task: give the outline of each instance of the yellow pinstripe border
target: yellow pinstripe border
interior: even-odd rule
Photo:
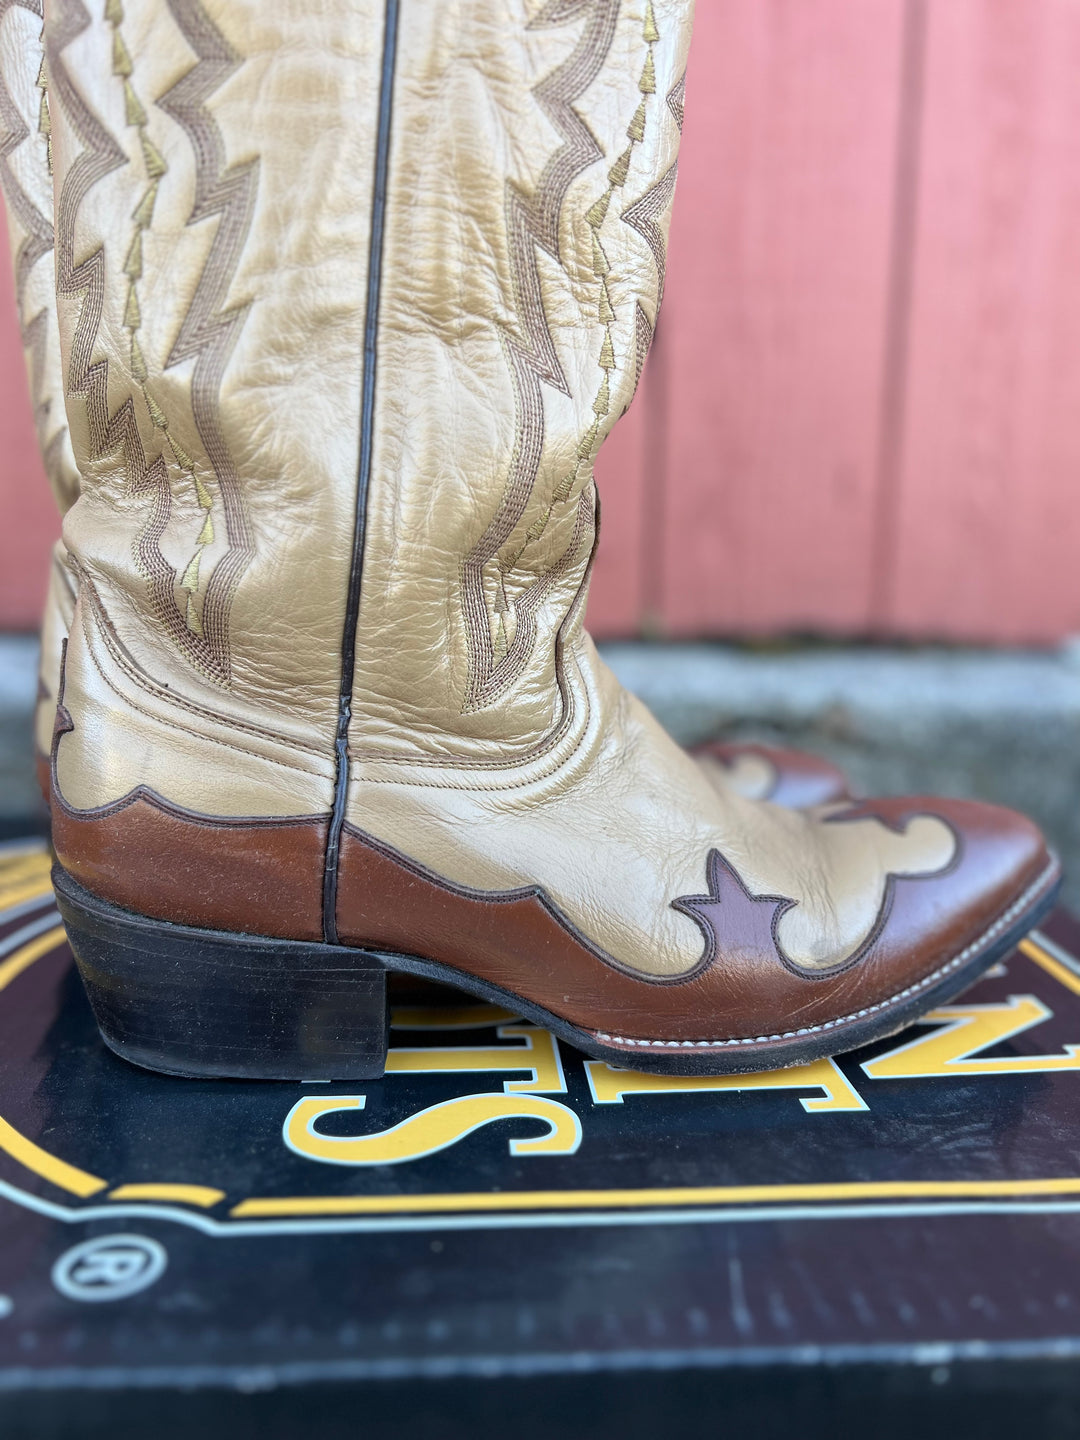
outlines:
[[[1066,988],[1080,996],[1080,977],[1031,939],[1026,938],[1019,943],[1018,949]]]
[[[546,1209],[610,1209],[680,1206],[939,1198],[990,1198],[1080,1195],[1080,1177],[1036,1180],[863,1182],[743,1186],[517,1192],[375,1197],[314,1197],[249,1199],[233,1207],[229,1213],[237,1218],[396,1213],[410,1212],[511,1211]]]

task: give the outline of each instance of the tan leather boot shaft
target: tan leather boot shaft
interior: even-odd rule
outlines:
[[[59,332],[57,328],[53,244],[53,190],[51,170],[51,121],[44,70],[42,0],[0,0],[0,163],[0,185],[3,191],[14,274],[17,314],[25,350],[32,407],[46,472],[61,513],[66,512],[77,496],[80,480],[66,424]]]
[[[79,478],[66,425],[54,279],[50,114],[39,4],[28,1],[7,6],[0,21],[0,107],[6,120],[7,137],[0,174],[9,222],[19,310],[42,451],[59,509],[65,514],[79,494]],[[842,797],[845,785],[839,772],[812,757],[759,745],[703,746],[699,761],[718,787],[796,807]],[[34,731],[39,768],[47,763],[52,738],[62,647],[68,636],[74,608],[76,580],[62,543],[57,544],[50,570]],[[643,210],[631,205],[627,219],[638,227],[665,218],[675,170],[664,168],[659,190],[654,187]],[[503,656],[524,654],[526,634],[510,645],[516,630],[516,607],[499,611],[493,646]],[[643,307],[636,312],[635,372],[653,324]],[[594,452],[612,414],[610,382],[606,415],[589,415],[590,450]],[[641,92],[634,131],[640,145],[645,139],[649,107],[647,92]],[[607,273],[595,278],[606,281],[611,266],[599,241],[591,260]],[[536,560],[536,537],[522,546],[514,541],[511,556],[520,564],[531,547]],[[645,231],[655,243],[659,266],[663,264],[663,229]],[[527,536],[547,527],[548,515],[523,527]],[[672,118],[679,121],[680,92],[668,97]],[[511,589],[529,589],[517,574],[511,577]],[[629,178],[629,165],[621,187],[608,183],[606,194],[614,195]],[[530,257],[519,254],[523,272],[529,273]],[[575,455],[575,471],[585,472],[586,462]],[[43,773],[43,788],[48,796],[47,768]]]
[[[65,522],[65,538],[83,586],[89,650],[100,645],[143,686],[220,714],[225,723],[279,731],[307,752],[327,753],[336,722],[342,629],[353,523],[363,318],[372,187],[371,126],[350,126],[349,117],[369,110],[377,91],[381,35],[352,14],[322,21],[301,6],[229,5],[217,19],[199,4],[110,4],[103,19],[76,1],[52,7],[45,31],[58,202],[56,214],[57,292],[71,435],[84,482],[82,497]],[[314,784],[308,802],[326,804],[326,786]]]

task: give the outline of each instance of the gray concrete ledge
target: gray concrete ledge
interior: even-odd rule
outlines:
[[[1080,655],[1068,647],[1059,652],[1014,652],[836,646],[761,652],[722,645],[608,644],[601,651],[625,684],[639,695],[683,744],[719,735],[770,740],[817,751],[842,764],[863,793],[936,793],[983,798],[1026,811],[1041,823],[1067,865],[1071,903],[1080,907]],[[36,642],[27,636],[0,637],[0,820],[32,815],[37,803],[32,764],[31,724],[36,684]]]
[[[36,637],[0,635],[0,821],[36,815],[41,804],[33,765],[32,724],[37,685],[38,645]]]

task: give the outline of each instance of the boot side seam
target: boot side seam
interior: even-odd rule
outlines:
[[[322,923],[325,943],[339,943],[337,916],[341,844],[349,798],[351,765],[349,745],[367,527],[367,515],[375,438],[376,386],[383,257],[389,194],[390,149],[400,10],[400,0],[384,0],[382,48],[378,99],[367,272],[367,290],[361,358],[361,400],[355,498],[350,565],[341,640],[340,683],[333,751],[334,757],[333,799],[324,855],[322,886]]]

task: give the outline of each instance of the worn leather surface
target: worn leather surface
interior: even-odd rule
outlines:
[[[53,189],[49,158],[49,112],[40,81],[44,53],[42,39],[42,0],[0,0],[0,133],[0,178],[14,270],[17,314],[24,346],[31,402],[44,465],[58,508],[64,514],[78,496],[80,480],[66,422],[60,337],[57,320],[53,236]],[[61,643],[69,631],[75,598],[62,541],[53,550],[42,633],[42,648],[34,726],[38,761],[49,753],[59,678]],[[48,771],[39,764],[39,778],[48,797]]]
[[[65,539],[83,586],[92,588],[133,665],[194,704],[223,709],[237,722],[269,726],[288,741],[329,751],[340,677],[340,643],[354,510],[361,349],[371,191],[370,126],[355,123],[376,95],[382,24],[362,7],[243,3],[131,3],[116,23],[81,0],[63,0],[46,16],[45,43],[56,185],[56,249],[60,336],[68,372],[67,419],[82,480],[81,496],[65,518]],[[174,792],[185,787],[183,767],[175,766]]]
[[[602,997],[643,1032],[659,1001],[623,1002],[601,984],[631,985],[634,996],[682,995],[665,1027],[743,1024],[774,996],[777,1009],[846,1003],[930,966],[1013,904],[1044,857],[1038,837],[1020,818],[919,801],[903,814],[796,812],[716,786],[605,669],[581,625],[595,531],[594,453],[630,399],[660,302],[692,6],[674,0],[403,0],[393,78],[385,227],[372,200],[386,9],[374,1],[136,0],[91,11],[82,0],[55,0],[44,29],[53,168],[57,306],[68,428],[82,481],[63,528],[76,586],[53,771],[57,855],[92,890],[152,914],[179,917],[185,892],[224,929],[293,925],[267,902],[274,871],[309,931],[321,881],[310,861],[335,797],[334,746],[354,521],[365,523],[344,793],[349,834],[335,917],[344,936],[389,923],[355,855],[358,834],[426,880],[408,893],[444,913],[450,895],[506,916],[505,892],[527,888],[576,948],[564,962],[539,934],[522,953],[513,926],[474,963],[508,966],[537,993]],[[401,948],[420,949],[431,922],[387,874]],[[382,242],[381,284],[364,351],[372,230]],[[370,490],[358,493],[361,413],[371,420]],[[465,911],[443,915],[449,945]]]
[[[51,750],[55,714],[60,685],[62,655],[70,633],[76,598],[74,579],[67,565],[66,551],[62,541],[57,541],[51,556],[45,610],[42,622],[37,693],[34,718],[35,749],[38,760],[47,760]],[[47,767],[43,787],[46,800],[49,790]]]
[[[295,940],[321,940],[321,877],[326,838],[326,821],[302,818],[292,821],[223,820],[178,812],[150,792],[141,791],[115,805],[96,811],[75,811],[55,799],[52,809],[53,844],[64,856],[65,868],[87,888],[130,910],[147,912],[169,922],[219,930],[237,930]]]
[[[690,752],[704,773],[721,792],[731,791],[749,799],[768,799],[785,807],[804,809],[848,797],[847,781],[842,771],[817,755],[750,742],[712,742],[695,747]],[[76,580],[69,567],[63,541],[56,542],[51,559],[45,612],[42,625],[38,691],[34,722],[37,776],[45,801],[50,799],[50,752],[59,685],[62,650],[70,634],[76,598]]]

